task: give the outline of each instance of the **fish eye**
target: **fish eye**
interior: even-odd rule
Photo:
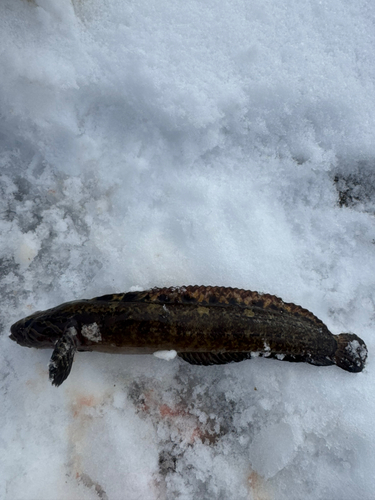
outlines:
[[[34,320],[34,318],[28,318],[30,319],[26,319],[24,322],[24,325],[23,326],[25,329],[30,327]]]

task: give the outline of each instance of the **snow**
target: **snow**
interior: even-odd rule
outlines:
[[[102,339],[100,329],[96,322],[87,325],[83,325],[81,331],[82,335],[88,339],[93,342],[100,342]]]
[[[356,340],[352,340],[354,341],[349,342],[347,347],[346,348],[346,349],[349,353],[355,357],[359,356],[358,357],[363,361],[366,359],[367,353],[365,347],[359,344],[360,343]],[[359,365],[359,360],[357,362]]]
[[[147,0],[2,0],[0,8],[0,167],[1,357],[0,498],[12,500],[135,499],[316,500],[373,500],[375,488],[374,363],[375,173],[375,102],[374,95],[375,5],[367,0],[306,0],[287,4],[274,0],[183,2]],[[355,375],[335,367],[318,367],[256,357],[236,364],[206,367],[190,365],[177,358],[166,364],[153,357],[77,352],[71,374],[60,388],[52,387],[47,375],[51,351],[22,348],[8,339],[9,326],[22,317],[67,301],[158,286],[185,286],[191,284],[231,286],[275,294],[314,312],[333,333],[354,332],[365,341],[370,352],[365,370]]]
[[[174,359],[177,355],[177,352],[174,350],[160,350],[162,351],[157,351],[152,354],[157,358],[169,361],[170,360]]]

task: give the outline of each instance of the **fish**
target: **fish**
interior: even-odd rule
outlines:
[[[349,372],[361,372],[364,368],[368,352],[365,342],[353,333],[332,334],[323,322],[308,310],[292,303],[285,302],[277,296],[236,288],[198,285],[153,289],[106,295],[90,299],[71,301],[45,311],[39,311],[11,325],[10,339],[22,346],[53,350],[49,366],[49,377],[53,385],[60,386],[70,374],[76,351],[91,351],[128,354],[154,354],[160,357],[171,358],[175,355],[193,365],[212,365],[238,362],[258,356],[292,362],[304,362],[319,366],[335,365]]]

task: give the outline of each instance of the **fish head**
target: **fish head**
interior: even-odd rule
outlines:
[[[38,311],[18,321],[11,326],[11,333],[9,337],[20,345],[25,347],[50,348],[54,346],[56,342],[64,333],[67,323],[66,319],[55,314],[53,317],[53,321],[51,321],[51,314],[52,310],[46,311]]]

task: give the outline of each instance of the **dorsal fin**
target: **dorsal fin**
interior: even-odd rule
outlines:
[[[175,303],[211,305],[227,305],[252,306],[281,312],[287,312],[293,315],[307,317],[316,324],[323,325],[322,321],[309,311],[293,303],[286,303],[279,297],[269,294],[264,294],[254,291],[228,287],[206,286],[181,286],[183,287],[156,288],[143,292],[139,292],[139,296],[137,300],[161,303]]]
[[[155,288],[139,292],[131,292],[120,294],[106,295],[92,300],[135,302],[151,302],[165,304],[185,304],[220,305],[249,306],[258,307],[262,309],[270,309],[281,313],[285,312],[297,316],[302,316],[308,318],[318,325],[324,325],[322,321],[309,311],[293,303],[287,303],[277,296],[269,294],[264,294],[254,291],[228,287],[210,286],[195,286],[190,286]]]
[[[109,294],[93,298],[91,301],[117,302],[123,301],[127,302],[136,301],[138,300],[140,294],[144,294],[144,292],[129,292],[127,293]]]

